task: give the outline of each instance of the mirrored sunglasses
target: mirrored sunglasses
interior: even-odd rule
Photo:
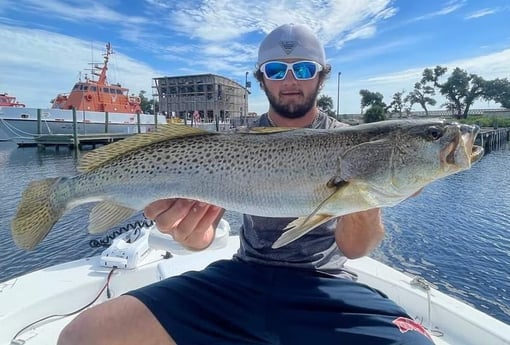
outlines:
[[[292,70],[294,77],[298,80],[309,80],[315,78],[318,72],[322,71],[323,67],[319,63],[312,61],[300,61],[289,63],[278,61],[270,61],[261,65],[260,70],[264,75],[266,79],[273,80],[283,80],[286,76],[288,71]]]

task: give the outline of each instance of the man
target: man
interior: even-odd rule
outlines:
[[[364,256],[377,246],[385,234],[379,208],[363,212],[347,215],[322,225],[292,243],[277,249],[270,248],[290,220],[244,215],[240,236],[240,249],[233,259],[216,262],[200,272],[189,272],[140,289],[85,311],[63,330],[58,344],[156,344],[310,344],[314,342],[322,344],[432,344],[424,333],[412,330],[402,333],[394,321],[400,318],[408,318],[404,311],[377,291],[354,281],[350,273],[344,270],[343,265],[347,259]],[[329,128],[343,125],[319,111],[316,104],[318,94],[331,68],[326,62],[324,48],[307,26],[290,24],[278,27],[263,40],[259,49],[256,76],[269,101],[269,111],[258,120],[258,126]],[[206,248],[214,237],[215,228],[224,212],[221,208],[190,200],[173,199],[154,202],[145,209],[145,215],[156,222],[160,230],[168,233],[185,246],[197,250]]]

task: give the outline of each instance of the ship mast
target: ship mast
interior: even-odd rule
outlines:
[[[106,52],[107,53],[103,54],[104,58],[104,64],[102,68],[97,66],[93,66],[97,69],[101,69],[101,70],[100,74],[94,71],[92,73],[97,76],[99,77],[97,83],[99,85],[106,85],[107,72],[108,68],[107,66],[108,64],[109,56],[114,53],[113,52],[113,51],[109,42],[106,45]]]

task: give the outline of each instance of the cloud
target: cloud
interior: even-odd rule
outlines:
[[[0,81],[0,90],[16,95],[20,101],[32,107],[38,107],[45,108],[50,106],[50,100],[55,97],[57,93],[68,93],[81,74],[82,79],[87,73],[90,77],[90,71],[86,71],[93,55],[94,62],[101,63],[104,50],[104,42],[88,42],[64,35],[36,29],[14,28],[0,25],[0,37],[11,37],[9,48],[2,51],[2,64],[0,64],[0,73],[3,77]],[[125,55],[113,47],[116,52],[112,57],[109,73],[109,82],[114,83],[118,82],[130,88],[131,92],[137,94],[140,90],[151,91],[151,78],[162,73]]]
[[[452,0],[448,2],[443,6],[443,7],[436,11],[431,12],[424,15],[413,18],[411,21],[418,21],[427,20],[435,17],[447,15],[452,13],[463,7],[466,1],[464,0]]]
[[[183,35],[197,39],[203,42],[234,40],[248,34],[259,33],[268,33],[277,26],[284,22],[305,23],[316,31],[321,38],[328,44],[336,45],[350,39],[371,37],[375,31],[376,24],[396,14],[396,8],[392,7],[390,0],[359,0],[354,2],[349,0],[326,1],[322,0],[302,0],[288,1],[272,0],[260,2],[229,0],[211,0],[180,3],[157,1],[158,10],[167,10],[165,17],[172,21],[174,29]],[[150,1],[151,5],[156,2]]]
[[[62,20],[74,22],[81,22],[86,19],[89,22],[94,22],[113,23],[125,25],[133,25],[137,24],[148,23],[146,18],[139,16],[125,16],[104,5],[104,1],[89,1],[85,2],[77,1],[45,0],[46,1],[30,0],[19,1],[13,2],[11,6],[15,6],[15,11],[23,11],[38,15],[44,12],[44,16],[58,18],[58,20]]]
[[[465,19],[469,20],[470,19],[474,19],[493,14],[497,12],[497,9],[494,9],[487,8],[483,9],[473,12],[465,17]]]
[[[347,62],[359,73],[369,73],[357,61],[363,58],[363,63],[377,62],[373,57],[402,53],[423,41],[426,34],[433,37],[434,33],[412,32],[394,35],[396,26],[407,24],[394,20],[390,22],[391,27],[384,25],[399,13],[395,0],[269,0],[262,2],[247,0],[192,0],[188,1],[148,0],[127,5],[120,1],[90,1],[85,3],[77,0],[4,0],[0,6],[0,37],[9,37],[10,47],[2,52],[0,90],[14,93],[28,106],[46,107],[57,92],[68,92],[93,55],[96,62],[101,62],[104,43],[112,36],[115,52],[110,71],[111,82],[120,82],[136,93],[141,90],[151,91],[151,78],[167,75],[209,73],[223,75],[243,84],[247,70],[253,84],[249,110],[260,112],[267,110],[267,101],[251,75],[257,55],[257,47],[264,35],[280,24],[286,22],[305,23],[314,29],[325,44],[332,64]],[[394,72],[375,75],[357,75],[355,80],[349,80],[349,73],[342,74],[341,109],[359,109],[359,89],[366,88],[383,93],[387,98],[403,88],[408,89],[419,79],[423,68],[410,69],[405,66],[390,66]],[[510,75],[503,59],[509,59],[504,50],[499,58],[496,54],[455,61],[459,67],[488,78]],[[419,20],[451,14],[463,7],[466,1],[450,1],[442,7],[414,19]],[[337,95],[336,74],[326,84],[324,93]],[[389,71],[386,63],[378,62],[378,70]],[[419,66],[419,62],[411,58],[408,66]],[[98,43],[97,37],[105,40]],[[441,64],[450,66],[448,61]]]
[[[465,4],[465,0],[457,1],[459,0],[451,0],[453,1],[449,1],[443,8],[438,11],[434,13],[431,14],[433,15],[445,15],[453,12],[460,8]]]
[[[413,35],[412,37],[402,38],[380,42],[377,42],[372,45],[366,46],[356,49],[352,49],[336,56],[331,58],[331,63],[340,64],[340,65],[347,62],[351,62],[366,58],[373,58],[378,56],[387,54],[389,50],[390,51],[395,51],[406,47],[414,43],[419,35]]]
[[[421,79],[424,68],[432,68],[436,66],[423,66],[415,68],[400,70],[395,70],[394,72],[377,75],[369,76],[355,80],[346,79],[343,75],[341,83],[340,113],[358,113],[360,99],[359,90],[363,89],[367,89],[374,92],[379,92],[384,95],[384,99],[388,104],[394,93],[404,90],[406,93],[412,90],[415,83]],[[446,75],[447,78],[456,66],[465,70],[469,73],[477,74],[487,80],[499,78],[503,78],[510,75],[510,49],[505,49],[500,51],[484,55],[474,57],[441,62],[437,64],[448,68]],[[324,94],[335,95],[334,102],[336,102],[337,88],[337,81],[336,76],[330,79],[323,91]],[[438,109],[441,104],[445,103],[445,99],[437,92],[435,97],[439,104],[432,109]],[[477,107],[485,106],[485,103],[477,102]],[[418,110],[417,105],[414,110]]]
[[[283,22],[305,23],[314,30],[327,47],[336,50],[341,48],[345,42],[373,37],[377,31],[377,27],[383,21],[395,15],[397,11],[390,0],[361,0],[357,1],[343,0],[330,1],[318,0],[301,0],[291,1],[271,0],[263,2],[219,0],[180,2],[150,0],[148,2],[163,20],[171,23],[176,40],[187,38],[186,43],[173,50],[171,45],[162,49],[170,54],[163,59],[170,60],[175,59],[189,65],[184,67],[180,67],[178,71],[205,71],[217,73],[230,73],[234,75],[243,75],[247,70],[252,71],[256,59],[258,42],[263,36]],[[160,50],[167,44],[160,41]],[[189,59],[195,55],[200,59]],[[192,41],[193,48],[189,48]]]

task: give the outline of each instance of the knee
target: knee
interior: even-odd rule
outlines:
[[[80,344],[80,342],[76,340],[80,338],[76,331],[76,330],[80,329],[74,326],[74,322],[71,322],[73,323],[67,325],[61,332],[58,338],[57,345],[59,345]]]
[[[94,329],[94,326],[91,322],[92,318],[89,310],[83,312],[79,315],[66,326],[61,332],[58,339],[57,345],[65,345],[96,344],[94,341],[94,336],[99,330]]]

